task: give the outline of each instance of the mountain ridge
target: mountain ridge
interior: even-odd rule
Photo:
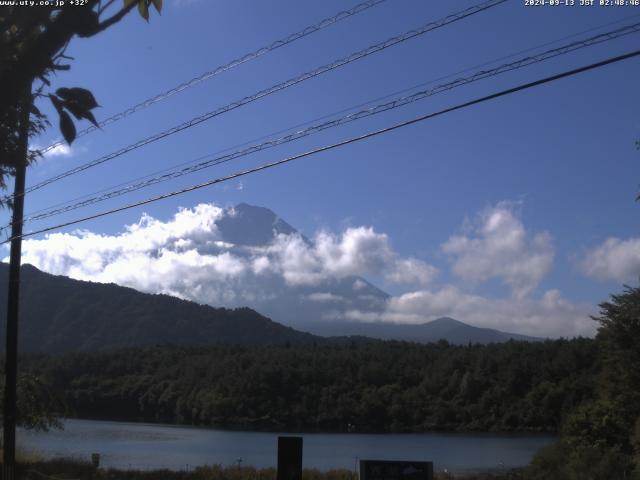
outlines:
[[[384,340],[391,340],[408,341],[420,343],[430,343],[445,340],[450,343],[461,345],[471,343],[480,343],[485,344],[506,342],[510,340],[534,342],[543,341],[543,338],[535,337],[496,330],[490,328],[476,327],[448,317],[441,317],[434,320],[418,324],[398,324],[378,322],[332,322],[309,329],[310,333],[322,336],[356,336],[361,335]]]
[[[345,308],[382,313],[390,296],[361,276],[326,278],[316,284],[291,286],[276,274],[247,278],[245,286],[249,292],[259,292],[263,295],[238,295],[234,304],[206,305],[169,295],[140,292],[131,288],[114,284],[88,282],[45,273],[30,265],[22,265],[21,316],[19,331],[21,351],[41,351],[50,353],[75,350],[82,351],[161,344],[191,345],[196,346],[223,343],[250,345],[331,343],[351,341],[395,340],[428,343],[444,339],[453,344],[506,342],[510,339],[532,341],[541,339],[472,326],[455,319],[445,317],[421,324],[367,323],[343,320],[338,308]],[[299,235],[308,245],[312,243],[292,226],[267,208],[240,204],[227,210],[214,224],[221,239],[235,255],[241,255],[249,249],[267,246],[280,235]],[[8,265],[0,263],[0,318],[4,318],[6,307]],[[6,331],[2,327],[0,334],[1,345]]]
[[[76,280],[43,272],[31,265],[22,265],[21,270],[19,341],[20,351],[55,353],[69,351],[89,351],[136,346],[148,346],[163,344],[203,346],[218,343],[230,343],[247,345],[290,344],[311,344],[318,341],[318,337],[277,323],[247,307],[235,309],[217,308],[162,294],[149,294],[118,285]],[[8,264],[0,263],[0,317],[6,322]],[[1,328],[0,341],[4,348],[5,329]]]
[[[291,345],[333,344],[349,342],[366,342],[391,339],[427,343],[443,339],[455,344],[504,342],[512,338],[519,340],[539,340],[487,329],[479,329],[450,318],[442,318],[421,325],[349,324],[352,330],[333,331],[331,335],[320,335],[317,328],[314,332],[300,331],[272,320],[247,307],[233,309],[212,307],[166,295],[145,293],[123,286],[78,280],[46,273],[30,265],[23,265],[20,305],[19,350],[25,352],[60,353],[70,351],[97,351],[128,347],[152,346],[165,344],[202,346],[222,343],[244,345]],[[0,318],[5,318],[8,265],[0,262]],[[379,334],[382,328],[395,328],[395,334]],[[5,328],[0,330],[0,343],[4,346]],[[479,330],[486,332],[483,338],[471,335]],[[424,331],[438,329],[436,334]],[[402,331],[403,335],[397,334],[398,326]],[[454,336],[450,331],[460,329]]]
[[[444,317],[419,324],[400,324],[381,322],[361,322],[340,320],[335,312],[338,305],[355,310],[382,312],[385,304],[391,296],[361,276],[348,276],[340,279],[325,280],[317,285],[295,287],[283,284],[278,278],[269,278],[269,287],[274,295],[264,296],[268,300],[256,301],[249,306],[285,325],[320,336],[365,336],[381,339],[424,342],[434,342],[445,336],[449,342],[458,344],[504,342],[510,339],[539,342],[540,338],[469,325],[460,321]],[[294,227],[268,208],[242,203],[230,208],[231,214],[216,223],[223,240],[239,245],[253,245],[254,239],[260,238],[263,245],[270,243],[280,234],[298,234],[309,244],[312,243]],[[237,231],[249,232],[244,239],[235,235]],[[304,312],[304,318],[300,318],[299,312]]]

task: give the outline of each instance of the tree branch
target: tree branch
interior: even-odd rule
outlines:
[[[134,2],[129,5],[125,7],[123,7],[120,11],[99,24],[97,30],[91,35],[94,35],[108,28],[117,23],[129,13],[132,9],[136,7],[136,3]]]
[[[116,0],[108,0],[105,4],[104,6],[100,5],[98,12],[100,15],[110,7],[115,1]]]

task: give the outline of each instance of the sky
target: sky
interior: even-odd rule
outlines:
[[[224,278],[260,273],[228,252],[207,253],[187,246],[197,238],[216,239],[216,221],[234,212],[229,207],[243,202],[268,207],[311,240],[323,241],[326,248],[270,250],[269,263],[285,279],[293,273],[319,274],[323,279],[359,274],[392,295],[382,313],[354,312],[350,320],[422,322],[445,315],[477,325],[543,336],[593,335],[598,304],[627,285],[637,285],[640,268],[638,217],[640,116],[638,97],[640,62],[637,58],[491,101],[272,169],[25,240],[22,260],[52,273],[97,281],[113,281],[146,291],[185,295],[172,289],[178,277],[193,275],[190,298],[205,303],[196,293],[214,271]],[[397,92],[420,85],[424,88],[640,20],[639,7],[525,6],[523,1],[510,1],[294,86],[27,195],[25,207],[27,214],[221,151],[230,151],[327,115],[344,114],[403,94]],[[69,47],[72,69],[53,78],[53,88],[79,86],[91,89],[101,106],[95,113],[98,121],[358,3],[349,1],[252,1],[168,0],[160,17],[154,11],[148,24],[135,14],[93,39],[75,39]],[[219,107],[404,32],[476,4],[470,1],[388,0],[375,7],[208,80],[46,155],[27,172],[29,186]],[[639,33],[458,88],[388,112],[72,212],[25,225],[28,232],[225,175],[357,135],[549,75],[637,49]],[[34,148],[45,146],[60,137],[56,127],[31,141]],[[279,240],[295,246],[295,238]],[[208,302],[222,304],[224,296]]]

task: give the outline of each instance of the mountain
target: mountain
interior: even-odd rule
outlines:
[[[296,229],[280,218],[276,216],[274,212],[264,207],[252,206],[245,203],[241,203],[234,207],[232,215],[226,215],[217,221],[216,225],[221,234],[222,240],[226,242],[238,245],[255,246],[262,246],[270,243],[276,235],[281,234],[287,235],[298,233]]]
[[[316,325],[340,317],[335,313],[343,309],[349,309],[367,311],[381,311],[390,296],[360,276],[350,276],[321,280],[312,285],[288,285],[280,274],[265,274],[243,278],[241,289],[243,294],[231,299],[226,299],[224,306],[231,307],[248,306],[281,323],[303,331],[313,330]],[[240,258],[250,256],[256,247],[264,247],[270,244],[280,235],[299,235],[306,244],[312,243],[297,230],[269,209],[242,203],[234,207],[226,209],[224,216],[216,221],[216,227],[222,241],[230,245],[226,251]]]
[[[443,339],[450,343],[462,345],[470,343],[502,343],[510,340],[525,341],[542,341],[542,338],[528,336],[504,332],[492,329],[475,327],[445,316],[427,323],[411,325],[407,324],[351,322],[324,322],[308,330],[316,335],[331,336],[354,336],[361,335],[373,338],[410,341],[423,343],[436,342]]]
[[[363,337],[421,342],[434,342],[443,339],[455,344],[504,342],[512,338],[520,340],[537,340],[533,338],[468,325],[450,318],[443,318],[419,325],[350,322],[342,319],[346,310],[356,310],[381,313],[385,308],[389,295],[361,277],[326,278],[312,284],[287,284],[282,274],[268,271],[259,275],[245,275],[239,284],[207,283],[207,277],[192,288],[218,290],[223,286],[240,292],[208,306],[170,296],[145,293],[117,285],[81,281],[45,273],[28,264],[22,270],[20,341],[20,351],[60,352],[73,350],[86,351],[161,344],[204,345],[216,343],[251,344],[284,344],[339,343],[347,341],[366,341]],[[269,209],[241,204],[226,210],[216,221],[214,228],[225,250],[237,258],[250,258],[254,252],[267,250],[281,236],[296,235],[309,246],[311,242]],[[5,314],[8,266],[0,263],[0,320]],[[3,346],[5,328],[0,328],[0,341]],[[210,248],[210,242],[203,242],[204,248]],[[339,337],[328,341],[321,337]],[[189,289],[182,293],[188,298]]]
[[[537,341],[542,339],[475,327],[450,318],[442,318],[419,325],[325,321],[317,323],[308,329],[313,333],[305,333],[275,322],[248,308],[227,309],[207,306],[165,295],[147,294],[122,286],[74,280],[66,277],[47,274],[30,265],[23,265],[21,276],[19,351],[55,353],[70,351],[96,351],[123,347],[171,344],[201,346],[219,343],[247,345],[278,345],[340,344],[349,341],[367,342],[367,338],[401,340],[426,343],[444,339],[453,344],[482,343],[498,343],[513,340]],[[0,304],[1,312],[0,345],[4,348],[8,265],[0,262]]]
[[[390,295],[375,286],[362,277],[348,276],[340,279],[324,280],[309,286],[297,286],[287,285],[279,274],[246,280],[250,291],[260,292],[249,300],[247,295],[243,299],[248,306],[286,325],[321,336],[364,336],[380,339],[389,339],[419,342],[432,342],[444,339],[455,344],[504,342],[510,339],[532,341],[541,339],[485,328],[478,328],[450,318],[442,318],[418,325],[356,322],[341,320],[341,311],[356,310],[372,312],[382,312]],[[242,203],[230,209],[216,224],[223,241],[235,245],[231,250],[234,255],[243,256],[243,249],[271,244],[278,235],[300,234],[297,230],[269,209]],[[309,240],[302,236],[305,242],[311,244]]]
[[[66,277],[47,274],[30,265],[23,265],[21,274],[19,348],[23,352],[95,351],[121,347],[163,344],[204,345],[223,343],[251,345],[282,344],[311,344],[322,339],[279,324],[248,308],[229,309],[206,306],[165,295],[146,294],[121,286],[74,280]],[[5,344],[5,337],[8,264],[0,263],[0,338],[2,349]]]

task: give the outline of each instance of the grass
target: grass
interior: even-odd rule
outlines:
[[[224,467],[220,465],[212,465],[197,467],[190,471],[156,470],[140,470],[96,469],[91,463],[72,459],[65,459],[43,460],[37,454],[21,457],[17,471],[16,480],[151,480],[276,480],[276,468],[259,469],[252,467]],[[481,472],[451,475],[441,472],[436,473],[435,480],[520,480],[525,478],[520,470],[512,470],[505,472]],[[302,480],[358,480],[357,474],[350,470],[340,469],[325,471],[314,469],[303,469]]]

